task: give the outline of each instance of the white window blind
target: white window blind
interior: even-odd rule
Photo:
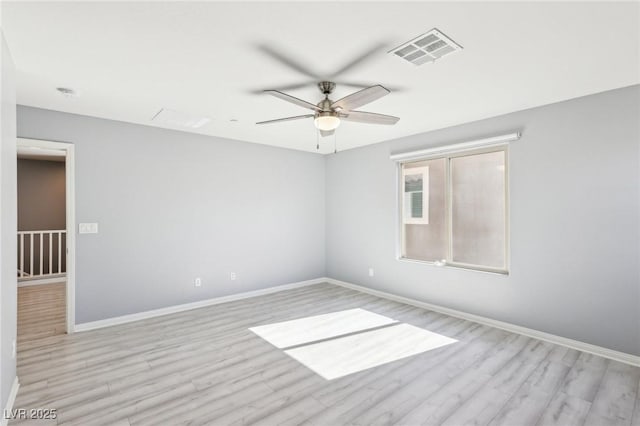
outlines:
[[[468,150],[501,145],[520,139],[522,133],[517,132],[486,138],[478,139],[457,143],[406,152],[391,154],[390,159],[394,161],[402,162],[411,161],[424,158],[431,158],[447,154],[451,154]]]

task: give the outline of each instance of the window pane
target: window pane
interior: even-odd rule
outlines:
[[[446,159],[437,159],[406,164],[404,166],[404,200],[405,204],[404,215],[404,249],[403,256],[410,259],[432,261],[446,259],[446,253],[445,188],[446,183],[445,164]],[[428,179],[424,179],[426,188],[408,185],[407,177],[411,175],[413,169],[417,170],[421,169],[428,173]],[[426,223],[406,223],[417,217],[423,217]],[[407,193],[407,189],[417,189],[421,190]],[[423,206],[427,208],[427,212],[422,211]],[[410,195],[410,206],[407,199]],[[423,197],[428,197],[424,201]],[[407,207],[411,207],[410,211]]]
[[[451,158],[452,217],[452,261],[457,262],[505,269],[505,152],[496,152]]]
[[[429,222],[428,215],[428,200],[429,170],[425,165],[420,167],[406,167],[403,171],[404,183],[404,204],[403,208],[404,212],[404,223],[419,224],[426,224]]]
[[[423,198],[423,194],[420,190],[420,192],[414,192],[410,193],[411,197],[411,218],[423,218],[423,210],[422,206]]]

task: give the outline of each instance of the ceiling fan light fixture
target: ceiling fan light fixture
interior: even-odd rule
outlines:
[[[316,128],[323,131],[328,131],[335,130],[340,124],[340,118],[330,113],[321,113],[315,117],[314,122]]]

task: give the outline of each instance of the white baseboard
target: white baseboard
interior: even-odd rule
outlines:
[[[8,399],[0,420],[0,426],[6,426],[8,423],[10,415],[12,409],[20,386],[19,381],[17,375],[14,379],[10,392]]]
[[[79,324],[75,324],[74,331],[79,332],[97,329],[131,322],[155,317],[180,312],[233,301],[274,293],[278,292],[327,282],[324,278],[310,280],[293,283],[252,291],[240,293],[178,305],[132,314]]]
[[[320,282],[325,282],[373,295],[379,297],[422,308],[478,323],[500,329],[556,344],[635,366],[640,366],[640,356],[630,354],[567,338],[536,330],[464,312],[424,302],[401,296],[330,278],[325,278]]]
[[[23,287],[40,285],[65,282],[67,281],[66,275],[61,275],[61,276],[50,278],[36,279],[31,279],[22,281],[18,281],[18,287]]]

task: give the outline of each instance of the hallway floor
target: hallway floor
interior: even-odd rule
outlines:
[[[18,315],[17,332],[18,350],[22,344],[43,338],[66,333],[66,282],[18,287]]]

